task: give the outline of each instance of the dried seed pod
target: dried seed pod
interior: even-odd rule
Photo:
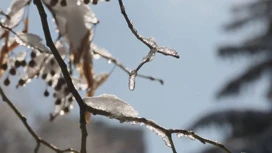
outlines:
[[[47,75],[48,74],[42,74],[41,78],[44,80],[46,79]]]
[[[58,0],[51,0],[50,3],[51,8],[52,7],[56,5],[58,2]]]
[[[8,67],[7,63],[5,63],[1,65],[1,69],[3,70],[7,70]]]
[[[90,0],[84,0],[85,5],[86,4],[89,4],[90,2]]]
[[[23,59],[20,63],[21,66],[25,67],[26,65],[26,61],[24,60]]]
[[[32,57],[30,58],[35,58],[36,56],[36,54],[33,50],[30,55]]]
[[[30,68],[31,66],[32,68],[36,66],[37,64],[34,60],[30,60],[28,64]]]
[[[60,105],[61,103],[61,99],[58,99],[55,101],[55,105]]]
[[[8,86],[10,83],[10,81],[8,77],[4,80],[4,85]]]
[[[15,67],[17,68],[21,66],[21,62],[17,60],[15,62]]]
[[[53,77],[56,73],[54,70],[51,70],[50,73]]]
[[[9,72],[11,75],[15,75],[16,73],[16,69],[14,67],[10,69]]]
[[[53,57],[50,61],[50,64],[53,65],[55,64],[55,61]]]
[[[70,103],[74,101],[73,97],[72,96],[68,98],[68,102],[70,102]]]
[[[46,83],[50,86],[52,86],[53,82],[52,80],[51,80]]]
[[[26,81],[22,79],[21,78],[18,82],[18,85],[21,86],[25,85]]]
[[[66,107],[62,110],[66,113],[68,113],[70,111],[69,108],[70,107]]]
[[[45,90],[44,92],[44,96],[47,97],[49,96],[49,94],[48,90]]]
[[[60,5],[61,3],[62,8],[63,7],[67,6],[67,4],[66,0],[61,0]]]
[[[93,0],[92,3],[92,4],[96,5],[98,2],[98,0]]]

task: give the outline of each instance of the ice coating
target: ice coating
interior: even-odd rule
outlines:
[[[111,114],[114,119],[116,117],[120,119],[127,117],[138,117],[138,112],[130,105],[126,102],[117,97],[118,96],[107,94],[102,94],[102,95],[94,97],[91,97],[83,98],[84,101],[87,105],[99,110],[105,111]]]
[[[136,73],[135,71],[132,71],[129,78],[129,88],[130,90],[134,90],[135,89],[135,85]]]
[[[42,40],[38,35],[30,33],[19,33],[21,34],[17,34],[15,38],[16,42],[23,46],[27,46],[26,47],[34,50],[35,49],[41,52],[45,52],[48,53],[50,52],[48,48],[42,43]]]

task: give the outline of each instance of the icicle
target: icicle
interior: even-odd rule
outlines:
[[[136,71],[131,71],[129,79],[129,88],[132,92],[135,88],[135,81],[136,75]]]

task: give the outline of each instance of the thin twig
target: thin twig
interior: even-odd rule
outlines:
[[[143,37],[139,34],[138,33],[136,29],[135,27],[134,29],[134,27],[128,16],[126,12],[125,7],[122,1],[123,0],[119,0],[119,6],[121,10],[121,12],[123,15],[127,23],[129,28],[131,31],[135,36],[135,37],[151,49],[154,47],[150,45],[150,44],[145,41],[144,42],[144,37]]]
[[[136,38],[142,42],[143,43],[150,48],[151,51],[153,49],[157,46],[152,46],[149,42],[144,40],[147,39],[143,37],[139,34],[138,33],[136,29],[133,25],[128,16],[125,10],[125,7],[122,1],[123,0],[119,0],[119,4],[121,12],[123,15],[126,21],[129,28]],[[145,60],[141,62],[137,67],[137,68],[129,73],[131,75],[129,76],[137,74],[140,69],[145,63],[150,62],[147,60]],[[135,85],[134,81],[135,81],[133,78],[133,88],[130,87],[131,90],[134,90]],[[132,82],[128,83],[131,84],[131,83]],[[134,73],[131,73],[132,72]]]
[[[10,20],[10,16],[6,14],[6,13],[1,10],[0,11],[0,15],[2,15],[6,17],[6,18]]]
[[[204,138],[199,136],[192,131],[189,131],[177,129],[169,129],[169,132],[172,133],[178,133],[176,134],[181,133],[185,135],[183,136],[188,136],[190,137],[198,140],[204,144],[208,143],[218,147],[224,150],[229,153],[230,153],[230,149],[229,151],[225,146],[218,142]]]
[[[88,135],[86,126],[87,122],[86,124],[85,114],[86,110],[85,112],[85,107],[83,106],[81,107],[80,108],[80,120],[81,136],[81,151],[79,152],[83,153],[87,153],[87,146],[86,148],[87,144],[86,146],[87,142],[87,137]]]
[[[156,46],[157,48],[157,49],[161,48],[157,46],[155,45],[157,44],[152,44],[147,41],[148,39],[140,35],[134,27],[126,12],[125,7],[122,0],[118,0],[120,9],[122,14],[123,14],[124,17],[128,26],[131,31],[135,36],[135,37],[151,49],[156,49]],[[178,54],[177,53],[173,54],[166,54],[166,53],[159,50],[158,51],[158,52],[164,55],[168,56],[172,56],[176,58],[180,58]],[[153,43],[155,43],[154,41]]]
[[[19,37],[17,33],[10,28],[4,25],[0,22],[0,26],[6,30],[7,30],[15,35]]]
[[[13,32],[12,28],[10,28],[4,25],[0,22],[0,27],[1,27],[8,31],[12,33],[17,37],[21,40],[19,41],[22,41],[22,42],[27,44],[28,43],[24,42],[24,39],[20,38],[22,37],[14,31]],[[32,47],[37,50],[41,52],[47,53],[50,54],[50,52],[45,51],[38,48],[34,46],[29,45],[31,46],[29,47]],[[24,31],[26,30],[21,31],[24,33],[26,33]],[[16,42],[16,40],[13,41]]]
[[[174,143],[172,138],[172,134],[170,133],[168,133],[167,136],[170,142],[171,148],[173,153],[177,153]]]
[[[136,69],[130,72],[130,83],[129,81],[130,90],[134,90],[135,86],[135,74],[136,76],[139,70],[140,70],[142,66],[151,61],[157,52],[167,56],[172,56],[176,58],[180,58],[179,57],[178,53],[174,50],[167,47],[162,47],[158,46],[156,42],[151,38],[146,38],[142,36],[138,33],[136,29],[133,25],[126,12],[125,7],[122,0],[118,0],[120,9],[122,14],[124,17],[127,24],[129,28],[136,38],[148,47],[149,47],[150,50],[148,54],[137,67]],[[132,76],[134,79],[131,79]]]
[[[132,70],[131,70],[122,64],[122,63],[112,56],[101,53],[98,51],[97,50],[98,47],[96,45],[95,48],[92,48],[93,53],[96,54],[97,54],[109,61],[110,61],[116,65],[124,71],[129,75],[130,75],[130,74]],[[161,84],[162,84],[163,86],[164,82],[162,79],[156,78],[152,76],[149,76],[141,74],[137,74],[137,76],[143,78],[148,79],[152,81],[157,81]]]
[[[184,130],[180,129],[168,129],[163,127],[159,125],[153,121],[145,118],[131,117],[126,117],[124,116],[120,117],[115,115],[110,112],[105,111],[101,110],[95,109],[87,105],[86,106],[86,110],[90,112],[95,112],[94,116],[95,115],[100,115],[105,116],[119,120],[121,122],[137,123],[146,125],[156,129],[159,131],[160,131],[166,135],[169,139],[171,145],[171,139],[173,139],[169,136],[172,134],[181,134],[188,137],[198,140],[202,143],[204,144],[208,143],[218,147],[222,149],[228,153],[230,153],[232,152],[225,147],[225,146],[218,142],[207,139],[200,136],[191,131]],[[174,143],[172,142],[173,143],[171,146],[173,153],[176,153],[175,148],[172,148]]]
[[[34,0],[34,4],[35,4],[38,10],[42,24],[42,25],[47,46],[49,47],[58,63],[60,67],[62,72],[68,88],[75,98],[80,109],[80,126],[82,135],[81,144],[81,153],[85,153],[87,152],[86,149],[87,135],[88,135],[86,127],[85,112],[85,104],[80,95],[75,88],[72,82],[72,80],[70,76],[70,74],[67,69],[67,65],[65,63],[62,59],[55,46],[52,39],[47,20],[47,16],[43,7],[41,0]]]
[[[5,101],[17,116],[22,122],[28,131],[35,140],[36,140],[37,144],[34,151],[35,153],[38,152],[40,145],[41,144],[42,144],[53,150],[57,153],[63,153],[68,152],[79,153],[79,152],[74,150],[70,148],[63,150],[58,149],[57,147],[49,143],[38,136],[30,126],[27,122],[27,119],[15,106],[8,98],[0,86],[0,94],[2,97],[3,101]]]

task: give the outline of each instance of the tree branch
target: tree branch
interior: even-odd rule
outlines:
[[[192,131],[185,130],[179,129],[168,129],[163,127],[159,125],[153,121],[145,118],[133,117],[126,117],[124,116],[120,117],[115,115],[111,113],[106,111],[100,110],[95,109],[96,111],[95,111],[97,115],[107,116],[107,117],[116,119],[120,121],[121,123],[126,122],[134,124],[136,123],[141,125],[143,124],[148,127],[151,127],[162,133],[167,137],[168,137],[169,142],[172,149],[173,153],[177,153],[176,152],[172,139],[171,135],[173,134],[177,134],[178,136],[179,137],[184,136],[188,137],[192,139],[195,139],[199,141],[204,144],[208,143],[218,147],[222,149],[228,153],[231,153],[231,151],[227,149],[224,145],[218,142],[204,138],[196,134]],[[89,107],[91,106],[86,105],[86,110],[92,112],[94,109],[95,108]]]
[[[119,61],[115,58],[109,54],[103,53],[103,51],[101,52],[98,50],[105,50],[100,48],[99,48],[96,46],[92,46],[92,48],[91,48],[94,54],[98,54],[99,55],[105,59],[109,61],[110,61],[116,65],[128,74],[130,75],[132,70],[131,70],[125,66]],[[148,79],[152,81],[157,81],[161,84],[162,84],[163,86],[164,82],[162,79],[156,78],[152,76],[149,76],[141,74],[137,74],[137,76],[143,78]]]
[[[129,28],[136,38],[143,43],[148,47],[151,49],[155,49],[157,46],[147,41],[148,39],[142,36],[138,33],[136,29],[133,25],[126,12],[125,7],[122,0],[118,0],[120,9],[122,14],[123,14],[124,17]],[[159,51],[158,52],[167,56],[172,56],[176,58],[180,58],[178,54],[177,53],[172,55],[173,54],[165,54],[165,52]]]
[[[118,0],[120,9],[122,14],[123,15],[128,26],[131,31],[136,38],[148,47],[149,47],[150,50],[147,56],[143,58],[142,62],[137,66],[137,68],[131,71],[130,72],[129,86],[130,90],[134,90],[135,86],[135,77],[136,77],[138,72],[141,68],[142,66],[151,61],[157,52],[158,52],[166,56],[172,56],[176,58],[180,58],[180,57],[176,51],[167,47],[162,47],[158,46],[156,42],[152,39],[154,38],[146,38],[142,36],[138,33],[136,29],[133,25],[126,12],[125,7],[122,0]]]
[[[70,76],[70,74],[67,69],[67,65],[65,63],[62,59],[55,46],[51,37],[51,33],[50,33],[48,24],[47,20],[47,16],[43,7],[41,0],[34,0],[34,4],[35,4],[38,10],[42,24],[43,29],[45,38],[46,40],[46,45],[49,47],[58,63],[60,67],[62,72],[68,88],[75,98],[80,109],[80,126],[82,135],[81,144],[81,153],[86,153],[86,144],[87,140],[86,140],[88,133],[87,134],[85,115],[85,108],[84,106],[85,104],[81,97],[75,88],[72,82],[72,80]]]
[[[172,134],[170,133],[168,134],[167,135],[167,136],[170,142],[171,148],[173,153],[177,153],[177,151],[176,151],[174,143],[172,138]]]
[[[8,19],[10,19],[10,16],[8,15],[0,9],[0,15],[2,15],[6,17]]]
[[[178,130],[167,129],[159,125],[153,121],[149,120],[145,118],[129,117],[122,117],[120,118],[109,112],[97,109],[87,105],[83,100],[75,88],[73,84],[65,63],[62,59],[57,50],[52,40],[47,21],[46,16],[44,9],[40,0],[34,0],[34,4],[35,3],[39,12],[47,45],[51,50],[59,65],[61,69],[69,90],[75,98],[80,108],[80,120],[82,135],[81,149],[81,153],[86,153],[86,142],[87,134],[85,116],[84,117],[85,111],[87,111],[95,115],[100,115],[119,120],[121,122],[126,122],[143,124],[162,133],[166,136],[170,143],[173,153],[176,153],[176,151],[171,135],[175,133],[176,134],[181,134],[198,140],[203,143],[209,143],[214,145],[224,150],[229,153],[231,152],[221,144],[201,137],[190,131],[177,129]],[[145,44],[153,49],[155,48],[149,43],[144,38],[137,34],[137,31],[133,27],[128,18],[124,10],[124,6],[123,5],[122,0],[119,0],[120,7],[123,14],[130,28],[136,37],[140,40]],[[154,46],[159,52],[166,48],[162,47]],[[176,54],[166,54],[174,56]],[[179,58],[178,54],[176,57]],[[169,51],[170,50],[166,50],[166,52]],[[165,52],[161,52],[164,54]]]
[[[1,87],[0,88],[0,95],[1,95],[4,102],[6,102],[16,115],[21,121],[24,125],[33,138],[36,140],[37,144],[34,151],[36,153],[38,153],[38,151],[41,143],[42,144],[46,146],[57,153],[63,153],[68,152],[79,153],[79,152],[74,150],[71,148],[70,148],[63,150],[58,149],[57,147],[49,143],[38,136],[30,126],[27,122],[27,120],[24,116],[13,104],[8,98],[5,94]]]

